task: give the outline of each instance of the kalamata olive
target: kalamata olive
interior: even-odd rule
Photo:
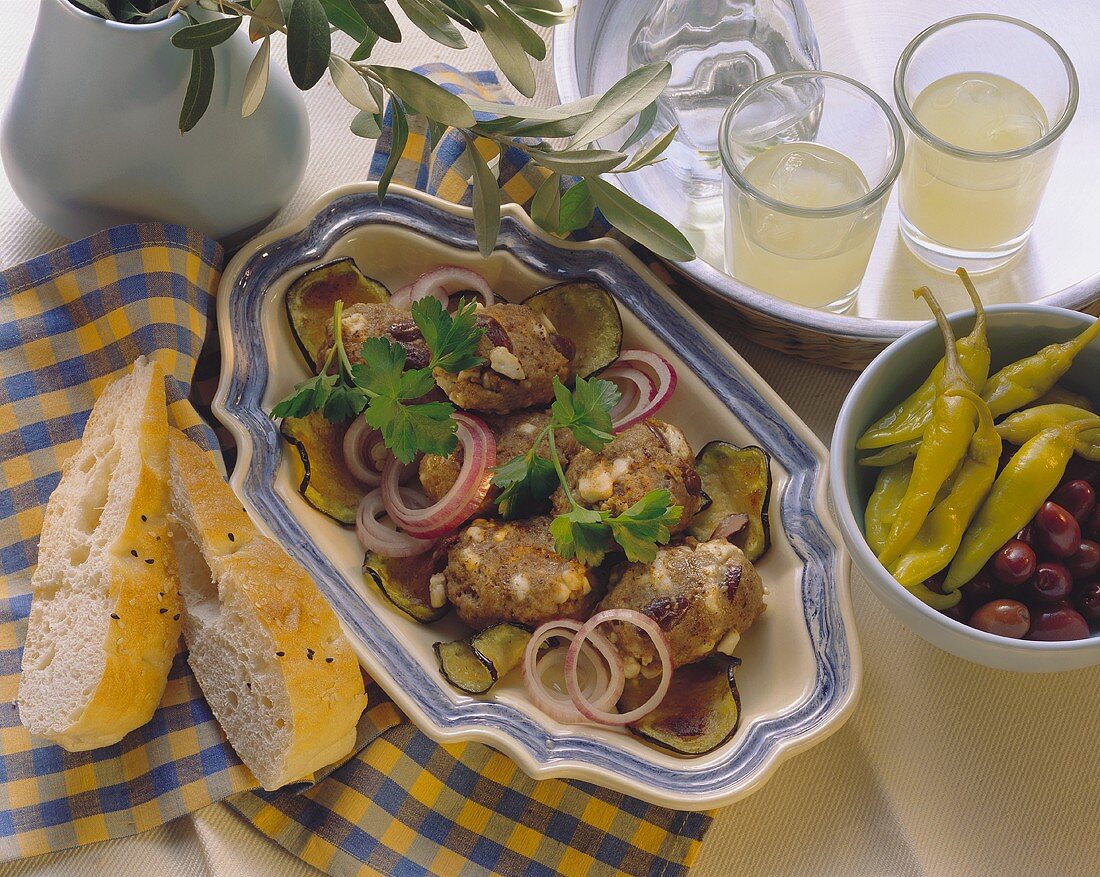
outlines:
[[[1070,460],[1064,473],[1064,481],[1077,480],[1083,480],[1089,483],[1096,489],[1100,489],[1100,461],[1089,461],[1075,454]]]
[[[1085,585],[1079,592],[1077,599],[1077,607],[1079,611],[1089,624],[1095,626],[1100,625],[1100,580]]]
[[[1007,599],[999,599],[984,604],[973,613],[970,619],[970,625],[985,632],[1001,636],[1018,639],[1026,635],[1031,625],[1031,616],[1027,607],[1019,601]]]
[[[1084,639],[1089,637],[1089,627],[1084,617],[1078,611],[1066,606],[1060,606],[1032,613],[1031,626],[1027,636],[1028,640],[1051,641],[1063,641]]]
[[[941,613],[954,620],[964,624],[969,623],[969,614],[966,601],[962,601],[941,611]]]
[[[1100,503],[1093,510],[1089,516],[1086,523],[1083,528],[1089,537],[1100,542]]]
[[[1042,550],[1057,558],[1065,558],[1077,551],[1081,538],[1081,529],[1079,524],[1070,512],[1052,501],[1047,501],[1042,505],[1034,520],[1037,543]]]
[[[1100,544],[1092,540],[1084,539],[1080,544],[1077,551],[1063,562],[1076,582],[1087,581],[1100,575]]]
[[[1034,522],[1032,521],[1026,525],[1016,534],[1015,539],[1023,542],[1033,547],[1035,543],[1034,528]]]
[[[1035,572],[1037,564],[1037,557],[1032,547],[1019,539],[1010,541],[994,555],[992,566],[993,574],[1004,584],[1013,587],[1017,587],[1025,583]]]
[[[1037,566],[1035,574],[1028,582],[1023,590],[1023,595],[1029,599],[1041,603],[1051,604],[1066,600],[1073,591],[1073,581],[1070,572],[1063,564],[1052,562],[1044,562]]]
[[[1087,481],[1079,479],[1062,482],[1050,499],[1071,513],[1079,523],[1085,521],[1096,505],[1096,497],[1094,489]]]
[[[964,599],[970,607],[977,607],[999,596],[1000,590],[1000,585],[993,575],[989,572],[988,568],[983,568],[968,582],[961,587]]]

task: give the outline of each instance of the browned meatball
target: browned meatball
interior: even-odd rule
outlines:
[[[547,410],[525,410],[505,415],[486,415],[484,419],[496,438],[496,465],[500,466],[514,458],[529,452],[536,436],[540,434],[551,418]],[[422,487],[432,500],[440,500],[456,482],[461,466],[463,450],[461,444],[451,456],[425,455],[419,464],[419,475]],[[581,448],[569,431],[561,430],[555,435],[555,445],[564,466]],[[474,515],[479,516],[495,515],[500,490],[492,486],[485,500]],[[542,456],[549,458],[547,442],[544,438],[540,445]]]
[[[587,618],[599,595],[598,580],[595,573],[576,560],[566,560],[554,551],[548,517],[538,517],[522,521],[506,522],[478,519],[465,528],[449,552],[447,568],[432,579],[433,591],[442,584],[460,619],[472,628],[480,629],[505,621],[534,626],[558,618]]]
[[[652,564],[629,563],[619,566],[610,575],[610,589],[597,610],[628,608],[641,611],[656,621],[668,638],[673,668],[700,660],[718,650],[731,651],[739,635],[749,628],[765,607],[763,586],[759,574],[738,547],[722,539],[700,543],[689,540],[689,544],[661,547]],[[623,657],[627,676],[656,674],[660,669],[660,663],[649,637],[635,626],[611,621],[603,628]]]
[[[461,408],[476,411],[507,413],[524,408],[549,404],[553,398],[552,380],[555,376],[564,382],[571,376],[572,344],[557,334],[547,319],[524,305],[498,303],[478,310],[478,321],[485,329],[477,350],[478,355],[486,361],[481,365],[452,375],[437,369],[435,375],[437,382],[452,402]]]
[[[355,365],[363,362],[361,351],[363,342],[368,338],[383,337],[400,344],[406,351],[406,368],[423,368],[429,364],[430,353],[418,328],[413,321],[409,312],[397,309],[386,303],[353,304],[342,312],[341,325],[344,346],[349,359]],[[333,344],[333,331],[330,323],[325,339],[318,352],[317,369],[324,363]]]
[[[653,490],[666,489],[670,491],[672,504],[684,507],[679,522],[670,529],[675,533],[685,529],[700,506],[701,482],[695,468],[692,448],[680,429],[665,422],[651,419],[627,428],[600,451],[581,450],[573,459],[566,472],[566,480],[576,501],[589,508],[620,514]],[[569,503],[560,487],[554,497],[554,510],[559,513],[568,512]]]

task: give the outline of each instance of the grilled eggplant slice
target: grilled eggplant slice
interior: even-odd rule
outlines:
[[[597,283],[569,281],[549,287],[535,293],[522,303],[546,316],[553,324],[558,334],[570,340],[574,345],[573,371],[575,375],[586,378],[604,369],[618,358],[622,347],[623,329],[618,307],[610,293]]]
[[[363,495],[356,480],[347,469],[341,452],[343,437],[350,423],[333,423],[327,420],[319,410],[301,418],[284,418],[279,429],[284,438],[297,449],[302,467],[299,491],[310,505],[346,526],[354,523],[359,503]]]
[[[682,666],[675,671],[668,691],[660,705],[651,713],[629,726],[632,731],[642,737],[681,754],[695,756],[709,752],[726,742],[735,732],[740,723],[741,705],[733,671],[741,663],[738,658],[721,655],[714,655],[699,662]],[[639,677],[628,681],[618,705],[620,712],[626,712],[644,703],[656,688],[658,680]]]
[[[364,561],[363,570],[366,575],[397,608],[418,622],[429,623],[439,620],[449,611],[450,605],[446,601],[440,606],[432,606],[430,578],[446,565],[447,547],[441,542],[432,550],[411,558],[387,558],[373,552],[367,552]]]
[[[701,540],[708,540],[722,521],[732,514],[748,514],[748,524],[730,539],[742,549],[749,560],[755,562],[766,553],[771,543],[768,511],[772,482],[770,467],[770,456],[762,448],[755,446],[740,448],[728,442],[715,441],[706,445],[696,457],[696,468],[701,480],[703,492],[712,500],[705,509],[696,514],[688,530],[689,535]]]
[[[342,258],[319,266],[304,273],[291,284],[284,299],[289,321],[295,341],[312,369],[318,369],[317,355],[332,321],[334,303],[342,299],[345,307],[361,303],[383,303],[389,299],[389,292],[383,284],[362,274],[352,258]]]
[[[532,633],[521,626],[507,622],[502,622],[487,628],[464,639],[453,642],[436,642],[434,647],[442,674],[455,687],[469,694],[481,694],[489,690],[498,679],[506,675],[523,660],[524,653]]]

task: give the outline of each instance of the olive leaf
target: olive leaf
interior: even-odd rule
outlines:
[[[486,258],[492,253],[499,233],[500,221],[500,192],[497,178],[476,147],[475,138],[466,134],[466,152],[473,170],[472,180],[473,188],[472,205],[476,237],[481,255]]]
[[[215,64],[213,53],[210,48],[192,50],[192,61],[189,79],[179,119],[179,126],[181,133],[185,133],[193,128],[201,118],[208,107],[213,87]]]
[[[567,234],[587,226],[593,219],[595,211],[595,204],[588,185],[586,181],[582,180],[569,188],[561,197],[559,212],[558,234]]]
[[[358,43],[367,37],[369,29],[356,11],[352,7],[349,0],[320,0],[328,21],[332,26],[347,34]]]
[[[508,29],[512,32],[519,44],[526,53],[537,60],[544,60],[546,56],[546,46],[542,38],[500,0],[487,0],[489,5]]]
[[[417,113],[425,115],[447,125],[460,128],[473,127],[476,121],[467,103],[428,78],[412,71],[393,67],[374,65],[369,69],[380,77],[389,89],[410,106],[416,108]]]
[[[328,63],[329,74],[334,84],[342,96],[353,106],[360,110],[370,113],[377,113],[379,109],[363,76],[345,59],[336,55],[330,55]]]
[[[390,152],[384,169],[378,180],[377,197],[380,203],[384,200],[387,191],[394,172],[397,167],[407,142],[408,134],[408,124],[406,114],[399,100],[392,100],[390,104],[391,108],[391,137]]]
[[[254,42],[270,35],[285,25],[285,21],[282,9],[277,0],[260,0],[254,7],[254,14],[250,17],[249,28],[249,39]]]
[[[172,44],[178,48],[195,50],[214,47],[228,40],[239,27],[243,20],[239,15],[226,18],[222,18],[190,25],[182,28],[173,34],[171,38]]]
[[[474,31],[479,31],[484,28],[484,18],[479,8],[470,0],[440,0],[440,7],[447,15],[467,29]]]
[[[359,62],[369,58],[379,38],[379,36],[368,28],[367,35],[359,44],[350,57],[351,62]]]
[[[491,114],[512,119],[547,121],[557,121],[588,113],[592,111],[600,99],[597,95],[553,107],[520,106],[493,102],[467,96],[463,99],[472,110]]]
[[[325,9],[320,0],[294,0],[287,21],[287,60],[292,80],[299,89],[307,90],[313,87],[325,73],[331,48],[330,31]]]
[[[690,243],[674,226],[654,212],[636,201],[614,186],[598,177],[591,177],[585,181],[596,205],[611,224],[658,255],[674,261],[688,261],[696,257]]]
[[[575,7],[557,11],[552,11],[535,8],[532,4],[512,4],[511,8],[519,16],[534,24],[546,27],[553,27],[570,21],[575,16]]]
[[[678,126],[674,126],[646,147],[639,148],[628,164],[616,170],[616,173],[629,173],[661,160],[660,156],[672,142],[678,130]]]
[[[513,40],[511,29],[491,10],[485,9],[485,29],[481,31],[482,40],[504,75],[513,86],[525,97],[532,97],[535,91],[535,76],[529,57],[522,47]]]
[[[435,41],[452,48],[459,49],[467,49],[467,44],[461,35],[444,13],[427,4],[423,4],[417,0],[396,0],[399,6],[409,19],[416,27]]]
[[[85,11],[110,21],[116,21],[116,17],[109,7],[101,0],[72,0],[75,6]]]
[[[364,111],[360,111],[352,121],[350,129],[354,135],[368,139],[377,139],[381,134],[381,123],[377,114]]]
[[[267,85],[270,65],[270,36],[263,38],[259,48],[248,69],[244,82],[241,117],[247,117],[253,114],[261,103]]]
[[[555,172],[577,176],[593,175],[606,172],[620,164],[626,159],[625,153],[600,149],[554,150],[542,147],[521,147],[530,156],[541,165]]]
[[[650,131],[656,119],[658,109],[656,100],[642,110],[638,115],[638,121],[634,130],[619,148],[624,151],[628,150],[634,145],[640,142]]]
[[[429,149],[434,151],[448,130],[449,126],[437,122],[433,119],[429,118],[427,122],[429,141]]]
[[[386,41],[396,43],[401,42],[402,37],[400,29],[393,15],[384,3],[372,2],[372,0],[350,0],[351,4],[370,30]]]
[[[530,214],[534,222],[548,231],[557,232],[559,225],[559,218],[561,202],[561,175],[553,172],[543,182],[536,191],[531,201]]]
[[[590,143],[616,131],[657,98],[663,91],[671,75],[672,67],[666,60],[641,67],[624,76],[599,99],[585,124],[574,136],[571,145]]]

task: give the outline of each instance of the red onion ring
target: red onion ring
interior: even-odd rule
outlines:
[[[728,539],[745,529],[748,525],[749,521],[748,515],[743,513],[731,513],[720,520],[711,534],[710,539],[715,540]]]
[[[383,523],[379,519],[385,512],[381,489],[377,488],[365,495],[359,505],[356,517],[356,533],[360,543],[364,548],[389,558],[402,558],[415,556],[431,549],[435,545],[434,540],[419,539],[397,530]],[[405,501],[421,507],[428,505],[430,501],[423,493],[409,488],[399,488]]]
[[[411,300],[410,295],[414,283],[408,283],[392,293],[388,301],[391,306],[400,310],[409,310],[411,307]]]
[[[553,719],[565,723],[583,723],[588,720],[574,705],[571,698],[558,695],[544,683],[543,676],[551,663],[560,660],[561,649],[539,656],[540,649],[548,639],[558,637],[571,640],[583,626],[580,622],[570,619],[562,619],[544,623],[534,633],[525,650],[523,666],[523,682],[534,704]],[[587,687],[586,694],[605,709],[611,707],[621,695],[625,682],[620,659],[612,644],[598,632],[585,641],[588,651],[583,653],[595,669],[595,678]]]
[[[617,433],[652,416],[667,403],[677,385],[677,375],[671,364],[658,354],[649,351],[632,349],[623,351],[618,360],[601,374],[602,378],[612,380],[616,378],[633,383],[638,389],[638,399],[630,410],[620,410],[618,405],[613,413],[613,430]],[[654,391],[643,400],[645,385],[638,373],[646,377]],[[648,369],[653,375],[648,374],[644,369]]]
[[[410,293],[410,304],[428,295],[436,296],[446,308],[449,295],[455,291],[472,290],[480,295],[486,307],[495,303],[495,295],[485,278],[473,270],[453,265],[445,265],[425,273],[413,283]],[[451,286],[450,292],[445,288]]]
[[[672,671],[670,647],[665,634],[654,620],[640,611],[628,609],[612,609],[600,612],[590,618],[575,635],[567,653],[565,678],[570,697],[578,711],[590,720],[602,724],[616,726],[627,725],[640,719],[654,710],[663,700],[671,683]],[[662,676],[657,688],[651,697],[642,705],[625,713],[610,712],[604,703],[590,700],[582,690],[578,679],[576,657],[585,642],[593,636],[599,626],[610,621],[624,621],[640,628],[650,637],[662,665]]]
[[[345,434],[342,446],[343,457],[346,467],[356,480],[369,487],[377,487],[381,482],[381,472],[373,455],[374,450],[382,440],[381,433],[366,423],[365,418],[361,415],[351,423]],[[393,456],[383,445],[385,455],[382,462]]]
[[[409,507],[402,499],[399,488],[400,475],[407,469],[393,456],[383,467],[381,489],[385,508],[393,521],[407,534],[423,539],[435,538],[452,531],[468,519],[481,504],[490,488],[491,470],[496,461],[496,446],[495,437],[483,421],[462,412],[452,415],[456,423],[456,434],[463,448],[463,461],[458,477],[450,489],[438,502],[421,509]]]
[[[656,390],[653,380],[648,374],[632,367],[626,366],[616,370],[615,365],[601,373],[602,378],[625,383],[625,387],[620,387],[621,397],[618,403],[612,408],[610,415],[614,423],[639,406],[647,404],[654,397]]]

